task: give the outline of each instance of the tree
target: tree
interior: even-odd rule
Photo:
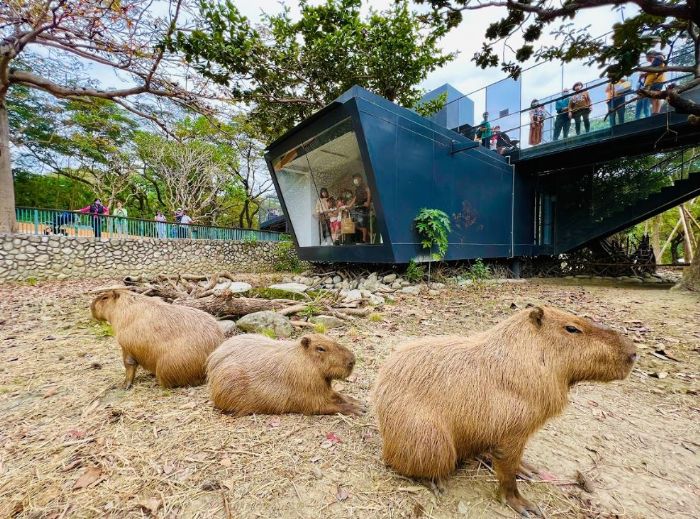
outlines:
[[[561,3],[550,0],[415,0],[420,4],[427,3],[433,6],[432,20],[442,22],[447,29],[459,25],[465,11],[495,7],[506,7],[507,15],[487,28],[485,42],[480,52],[476,53],[473,59],[482,68],[499,66],[513,77],[518,77],[521,71],[521,64],[533,57],[538,61],[560,60],[566,62],[583,59],[602,68],[604,75],[613,80],[638,72],[660,72],[659,68],[640,64],[640,60],[646,51],[658,45],[670,56],[673,50],[689,41],[693,57],[684,63],[670,64],[665,70],[687,73],[691,76],[690,80],[675,86],[668,85],[662,91],[638,90],[639,94],[651,98],[664,99],[680,113],[687,113],[691,122],[700,124],[700,104],[680,94],[700,85],[700,2],[695,0],[571,0]],[[626,4],[636,5],[640,12],[612,26],[612,35],[607,41],[591,34],[588,28],[577,28],[570,22],[581,10],[607,6],[615,10]],[[558,22],[562,24],[552,32],[557,38],[556,44],[535,47],[547,28]],[[511,37],[521,35],[523,42],[513,53],[500,55],[496,48],[500,44],[510,49]]]
[[[429,73],[452,59],[453,55],[443,53],[437,45],[447,29],[411,12],[405,0],[399,1],[386,11],[379,12],[372,10],[367,18],[361,15],[361,0],[327,0],[319,5],[313,5],[307,0],[300,0],[301,15],[298,20],[293,20],[288,9],[277,15],[264,15],[262,24],[254,28],[231,1],[221,2],[201,0],[196,30],[176,32],[170,44],[172,50],[181,50],[195,69],[207,78],[226,88],[232,98],[249,103],[253,108],[253,120],[265,135],[278,135],[324,106],[353,85],[358,84],[404,106],[412,107],[423,93],[417,86]]]
[[[166,1],[167,12],[158,18],[152,14],[153,3],[128,0],[100,2],[85,0],[11,0],[0,5],[0,232],[12,232],[16,228],[14,195],[10,156],[7,99],[10,88],[22,86],[43,91],[59,98],[76,100],[97,99],[110,99],[127,110],[165,128],[157,99],[168,99],[189,107],[204,109],[201,103],[207,85],[203,82],[193,82],[178,56],[168,51],[165,43],[181,26],[183,0]],[[88,63],[120,74],[125,85],[118,88],[102,88],[95,82],[71,74],[71,63],[79,65]]]

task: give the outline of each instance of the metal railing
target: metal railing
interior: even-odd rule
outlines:
[[[76,237],[91,237],[103,239],[141,239],[145,238],[168,239],[226,240],[235,241],[283,241],[288,239],[286,234],[272,231],[199,225],[195,224],[182,224],[174,222],[163,222],[134,218],[125,218],[108,215],[84,214],[76,211],[21,207],[16,207],[16,214],[18,232],[26,234],[53,235],[60,235]]]

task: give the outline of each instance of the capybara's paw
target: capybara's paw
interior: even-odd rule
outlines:
[[[341,414],[348,415],[353,415],[358,416],[364,413],[364,411],[360,405],[352,403],[346,402],[348,403],[341,404],[339,411]]]
[[[529,463],[521,459],[520,465],[517,472],[517,476],[522,479],[531,481],[536,479],[539,475],[539,471],[536,467]]]
[[[431,490],[435,496],[439,496],[445,493],[446,491],[446,487],[443,481],[439,480],[431,480],[430,479],[429,484]]]
[[[528,518],[533,517],[545,517],[537,505],[519,495],[505,496],[505,502],[513,509],[524,517]]]

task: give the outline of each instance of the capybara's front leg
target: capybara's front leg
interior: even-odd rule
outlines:
[[[520,466],[524,445],[520,446],[512,446],[510,445],[494,449],[493,457],[494,461],[494,468],[500,485],[499,490],[501,498],[504,501],[512,508],[523,516],[528,517],[532,514],[537,517],[543,517],[539,507],[521,496],[518,490],[516,480],[516,475]]]
[[[318,410],[317,414],[334,414],[338,413],[346,415],[357,415],[361,414],[359,407],[357,405],[347,402],[342,401],[342,402],[329,401]]]
[[[355,406],[357,412],[351,414],[362,414],[366,411],[362,402],[359,400],[349,396],[343,395],[339,393],[334,393],[332,399],[333,402],[340,404],[344,404],[348,406]]]
[[[123,353],[123,360],[126,372],[125,376],[124,389],[126,390],[130,389],[133,383],[138,365],[137,361],[132,357],[126,353]]]

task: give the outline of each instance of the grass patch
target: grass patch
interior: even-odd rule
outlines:
[[[327,329],[325,325],[322,323],[315,323],[313,328],[315,333],[323,334],[326,333]]]
[[[304,271],[304,262],[299,259],[294,248],[294,244],[290,241],[285,241],[278,244],[275,250],[273,260],[273,270],[280,272],[293,272],[298,273]]]
[[[283,290],[266,287],[253,288],[253,289],[247,293],[247,297],[255,297],[272,300],[273,299],[288,299],[298,301],[304,301],[308,299],[304,294]]]
[[[35,277],[29,277],[25,280],[28,285],[32,286],[36,286],[38,282],[37,278]]]
[[[371,313],[368,317],[369,321],[372,322],[381,322],[383,319],[383,315],[380,313]]]

